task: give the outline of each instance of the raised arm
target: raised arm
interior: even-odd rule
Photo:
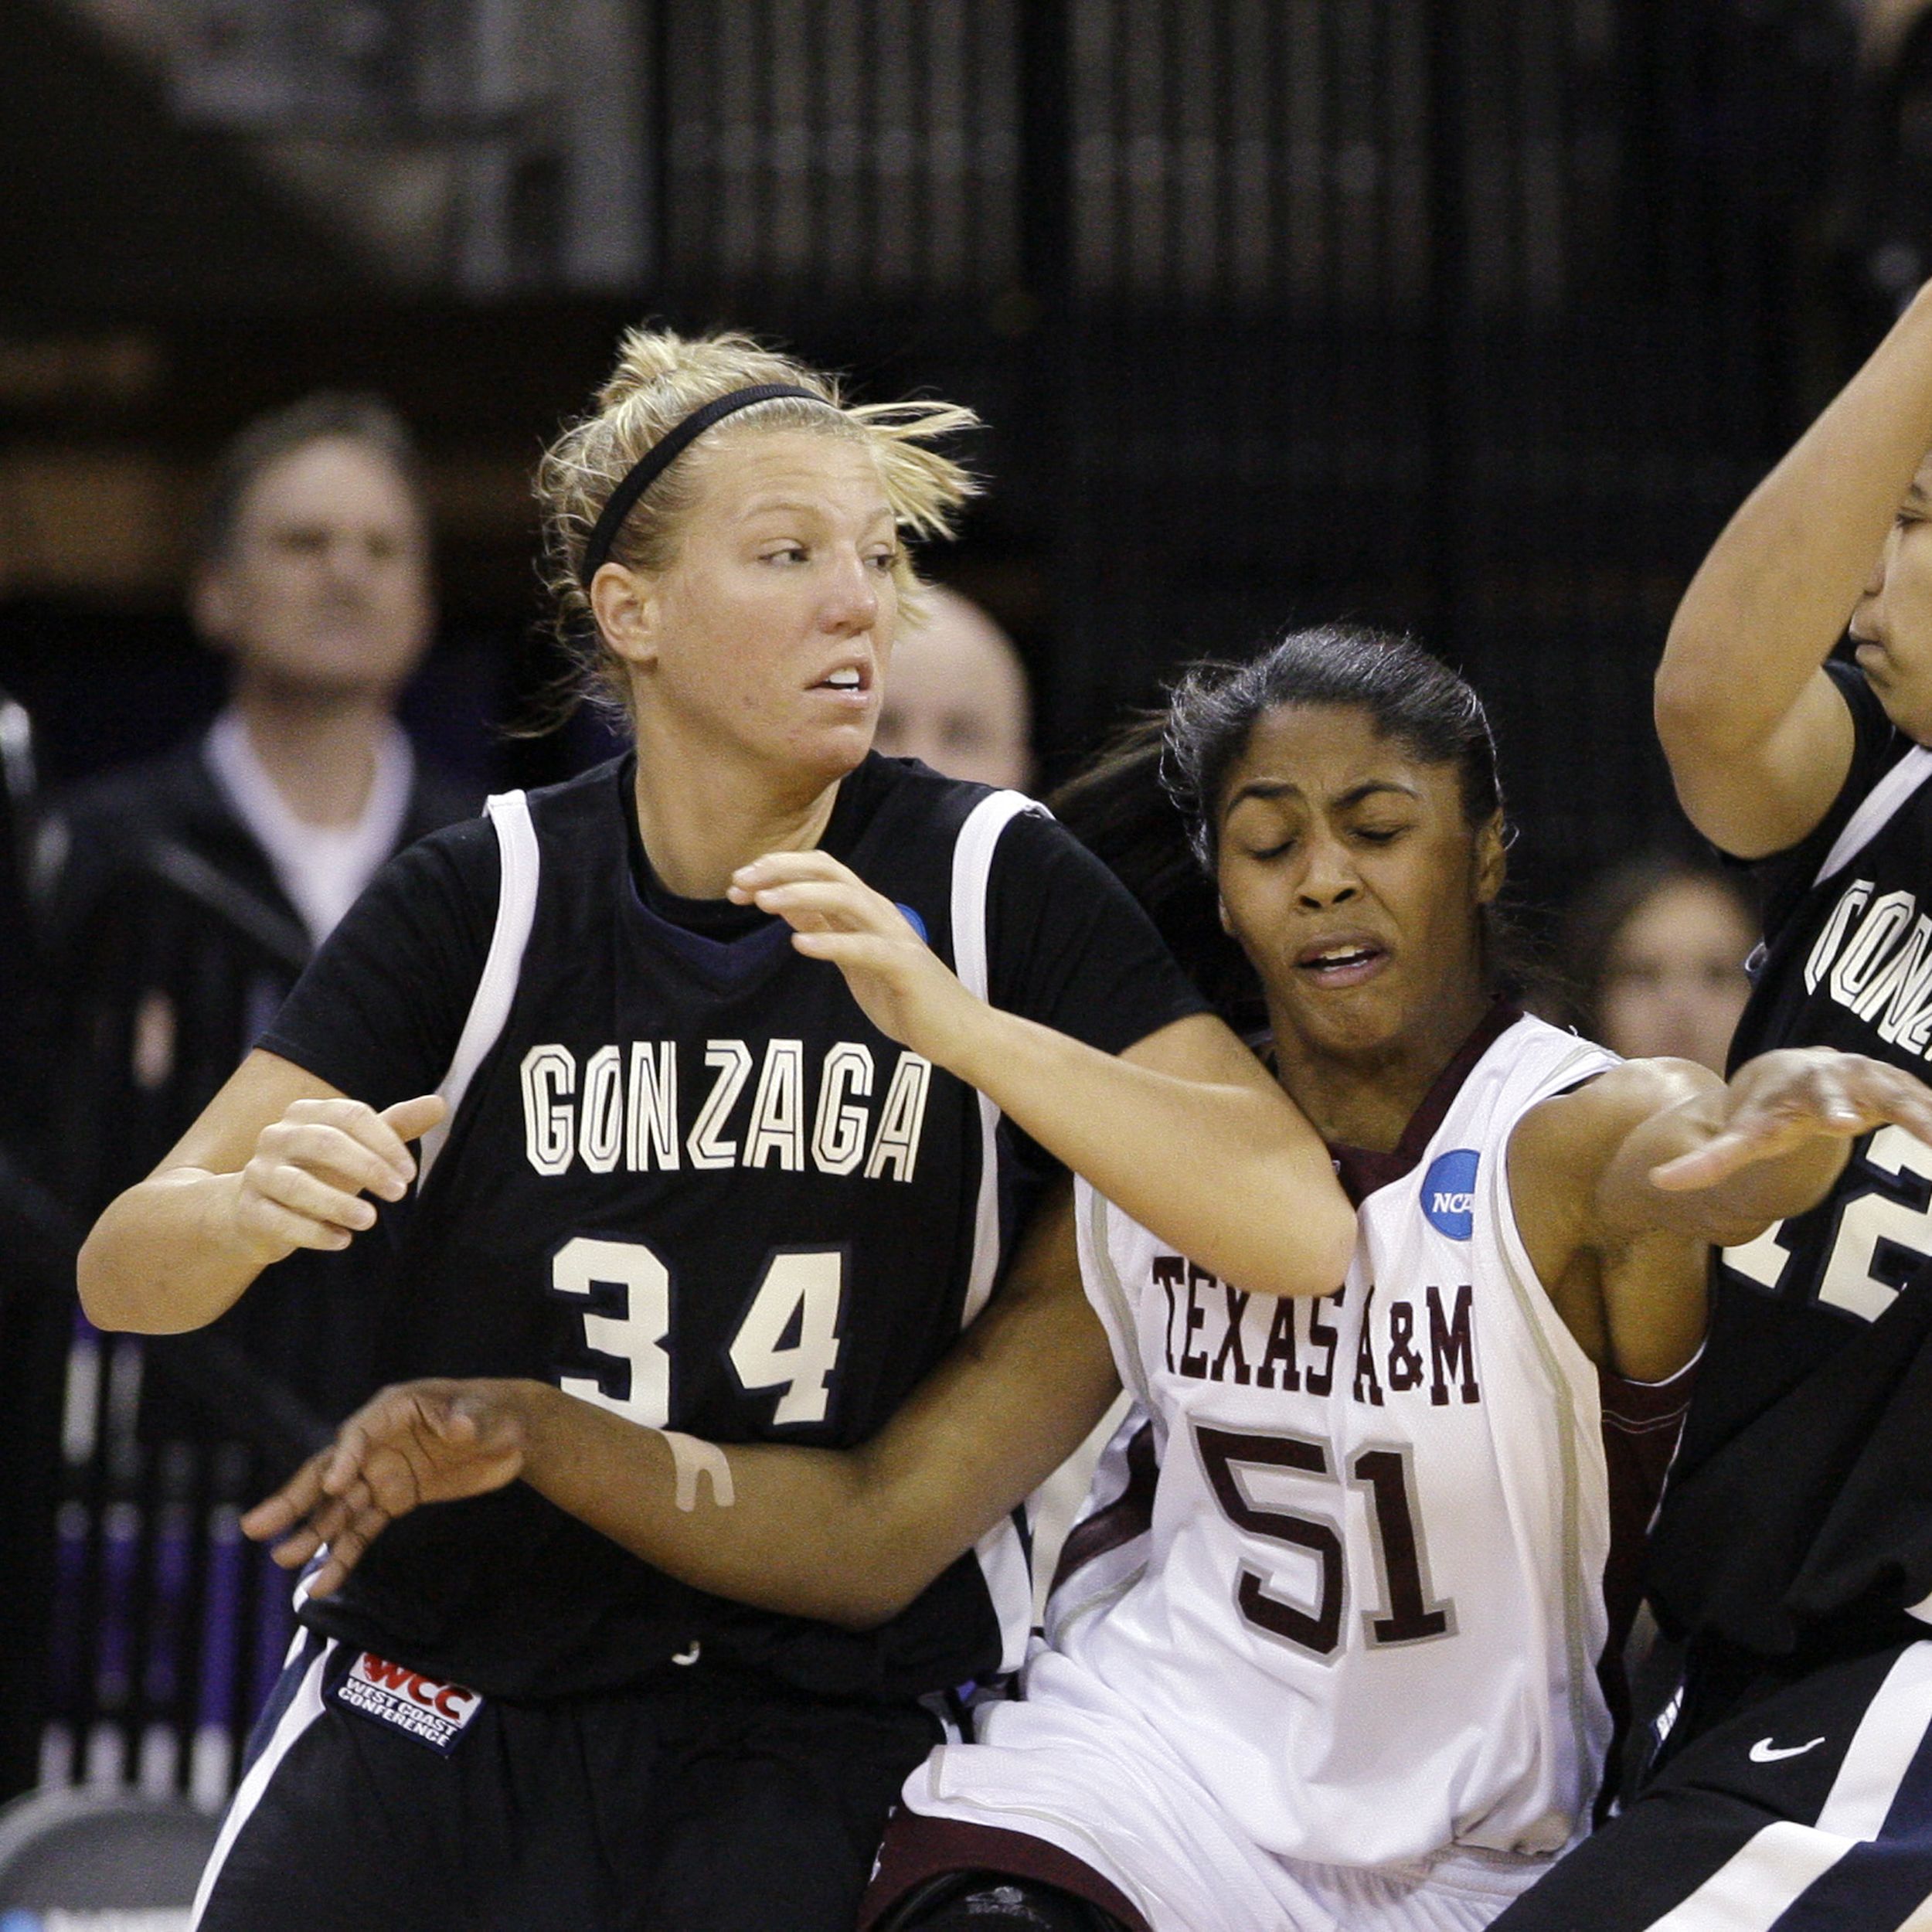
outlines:
[[[1638,1381],[1663,1379],[1689,1359],[1703,1332],[1707,1250],[1749,1241],[1774,1223],[1816,1206],[1838,1178],[1856,1136],[1889,1122],[1932,1143],[1932,1090],[1900,1070],[1864,1057],[1813,1047],[1777,1050],[1747,1063],[1728,1084],[1693,1062],[1661,1060],[1629,1062],[1576,1092],[1543,1102],[1518,1126],[1509,1158],[1519,1225],[1539,1274],[1579,1341],[1593,1358]]]
[[[641,1427],[542,1383],[521,1381],[415,1383],[385,1391],[345,1425],[337,1442],[243,1520],[251,1536],[279,1539],[276,1560],[294,1567],[328,1543],[330,1559],[315,1583],[324,1592],[337,1586],[386,1524],[420,1504],[481,1494],[520,1477],[570,1514],[688,1584],[756,1606],[865,1628],[895,1614],[1059,1466],[1092,1429],[1118,1387],[1105,1338],[1079,1286],[1070,1189],[1062,1189],[1030,1229],[999,1294],[876,1438],[850,1451],[769,1445],[685,1445],[681,1479],[675,1437]]]
[[[740,870],[733,893],[788,920],[798,950],[837,965],[874,1025],[978,1089],[1056,1156],[1163,1240],[1244,1290],[1277,1296],[1327,1294],[1344,1278],[1355,1240],[1355,1216],[1315,1132],[1223,1022],[1200,1014],[1156,1031],[1117,1058],[973,997],[935,957],[895,907],[831,856],[816,851],[772,854]]]
[[[284,1059],[258,1049],[247,1058],[151,1175],[116,1198],[101,1214],[80,1253],[77,1274],[82,1308],[97,1328],[175,1333],[203,1326],[230,1308],[265,1267],[301,1247],[338,1250],[375,1222],[376,1211],[363,1194],[400,1200],[416,1172],[406,1145],[441,1120],[444,1104],[434,1094],[406,1100],[379,1114]]]
[[[1681,802],[1699,828],[1726,850],[1748,859],[1784,849],[1802,839],[1819,823],[1842,785],[1853,749],[1852,719],[1821,666],[1841,636],[1932,440],[1932,290],[1917,297],[1868,362],[1736,512],[1699,570],[1677,611],[1655,682],[1655,719]]]

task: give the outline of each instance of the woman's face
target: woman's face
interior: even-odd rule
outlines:
[[[638,576],[635,609],[604,624],[607,638],[628,663],[640,726],[663,726],[693,750],[750,758],[791,780],[828,784],[860,763],[870,746],[898,608],[893,566],[900,547],[896,528],[871,453],[864,445],[809,431],[775,430],[747,435],[685,457],[699,471],[670,565],[655,577]]]
[[[1852,616],[1850,631],[1857,662],[1892,721],[1919,743],[1932,743],[1932,456],[1920,466]]]
[[[1603,1043],[1626,1057],[1677,1056],[1696,1061],[1722,1073],[1731,1036],[1750,992],[1743,964],[1756,937],[1750,923],[1732,895],[1708,881],[1688,879],[1667,883],[1642,900],[1611,940],[1598,1002]]]
[[[1219,808],[1218,878],[1226,924],[1261,975],[1279,1049],[1346,1057],[1376,1054],[1422,1032],[1472,1024],[1483,997],[1479,909],[1501,889],[1504,862],[1499,826],[1472,832],[1465,820],[1457,768],[1423,763],[1379,733],[1369,714],[1355,708],[1293,706],[1264,715],[1227,778]]]

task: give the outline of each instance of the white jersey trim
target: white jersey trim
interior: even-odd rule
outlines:
[[[1014,791],[990,793],[974,807],[960,829],[954,847],[950,905],[954,969],[963,985],[981,1000],[990,999],[988,902],[992,862],[999,838],[1013,818],[1030,812],[1047,816],[1039,803]],[[976,1545],[975,1553],[1002,1633],[1001,1672],[1015,1671],[1024,1661],[1032,1626],[1034,1592],[1031,1562],[1019,1522],[1010,1517],[996,1526]],[[1000,1255],[998,1131],[1001,1111],[982,1093],[977,1096],[981,1130],[981,1160],[971,1257],[961,1315],[962,1329],[978,1315],[992,1295]]]
[[[442,1122],[423,1137],[420,1148],[418,1187],[426,1180],[447,1139],[451,1124],[476,1071],[503,1032],[520,982],[522,964],[534,922],[541,872],[539,849],[525,792],[520,790],[490,797],[485,807],[497,834],[502,858],[502,879],[491,945],[451,1065],[437,1090],[448,1109]]]
[[[1845,867],[1877,836],[1932,775],[1932,751],[1916,744],[1879,780],[1849,818],[1824,860],[1813,883],[1814,889]]]
[[[1567,1389],[1571,1400],[1556,1420],[1561,1499],[1561,1563],[1573,1778],[1560,1781],[1583,1793],[1573,1835],[1587,1831],[1600,1772],[1603,1750],[1594,1735],[1597,1656],[1582,1559],[1584,1495],[1581,1459],[1587,1454],[1601,1465],[1601,1402],[1596,1369],[1559,1315],[1530,1258],[1517,1222],[1509,1174],[1509,1151],[1513,1127],[1491,1166],[1489,1181],[1507,1278],[1553,1389]],[[1543,1098],[1560,1095],[1580,1079],[1607,1070],[1614,1061],[1600,1046],[1579,1039],[1575,1051],[1539,1083]],[[1522,1471],[1511,1458],[1503,1458],[1498,1465],[1508,1494]],[[1519,1121],[1539,1101],[1533,1101],[1517,1116]],[[1492,1382],[1491,1400],[1499,1393]]]
[[[189,1921],[189,1932],[199,1925],[221,1872],[240,1834],[258,1806],[270,1780],[301,1736],[324,1714],[321,1688],[324,1672],[336,1648],[336,1640],[328,1638],[317,1653],[262,1753],[249,1769],[232,1802],[199,1884]]]

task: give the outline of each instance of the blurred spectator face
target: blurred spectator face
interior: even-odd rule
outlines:
[[[1743,907],[1724,887],[1694,877],[1669,879],[1641,900],[1611,937],[1598,1000],[1602,1043],[1626,1058],[1668,1056],[1690,1059],[1722,1073],[1730,1038],[1750,990],[1743,964],[1757,937]]]
[[[1903,732],[1919,743],[1932,743],[1932,457],[1921,464],[1853,614],[1850,628],[1857,662],[1889,716]]]
[[[203,570],[194,589],[194,614],[202,634],[233,657],[239,674],[290,691],[323,696],[389,696],[410,675],[427,645],[432,619],[427,541],[420,510],[407,483],[382,452],[349,437],[330,437],[303,445],[270,463],[246,490],[225,548]]]
[[[1030,708],[1026,674],[1012,642],[982,610],[958,594],[936,587],[928,592],[930,616],[923,624],[902,625],[890,662],[874,747],[886,756],[915,757],[947,777],[1023,790],[1031,778]]]

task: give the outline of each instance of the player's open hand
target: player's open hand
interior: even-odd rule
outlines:
[[[734,874],[729,896],[784,918],[794,928],[793,943],[799,951],[837,965],[867,1017],[886,1034],[942,1065],[947,1063],[951,1037],[979,1005],[939,960],[896,905],[868,886],[835,858],[816,850],[772,852],[741,868]]]
[[[402,1383],[383,1390],[343,1424],[334,1444],[308,1459],[286,1484],[243,1517],[241,1528],[251,1539],[274,1543],[273,1559],[284,1568],[298,1569],[325,1547],[327,1560],[310,1583],[310,1594],[326,1596],[340,1587],[379,1533],[392,1522],[424,1504],[464,1499],[504,1487],[522,1473],[526,1434],[509,1385],[492,1382],[440,1379]]]
[[[1721,1111],[1716,1131],[1702,1145],[1652,1169],[1650,1179],[1661,1189],[1682,1193],[1716,1187],[1752,1165],[1780,1159],[1814,1143],[1849,1141],[1876,1128],[1895,1124],[1932,1147],[1932,1088],[1900,1069],[1870,1058],[1818,1047],[1775,1050],[1745,1064],[1717,1098]]]
[[[416,1163],[407,1145],[442,1121],[447,1107],[439,1095],[428,1094],[399,1102],[379,1113],[362,1102],[341,1097],[301,1099],[261,1131],[251,1157],[240,1174],[232,1210],[236,1230],[266,1264],[300,1248],[339,1250],[376,1222],[378,1211],[365,1194],[393,1202],[402,1199],[416,1175]]]

